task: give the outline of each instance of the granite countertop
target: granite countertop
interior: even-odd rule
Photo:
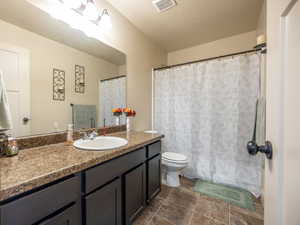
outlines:
[[[8,157],[0,158],[0,202],[14,196],[72,174],[83,170],[134,150],[145,145],[161,139],[164,135],[156,134],[147,134],[143,132],[131,132],[129,133],[123,132],[109,134],[108,136],[114,136],[126,138],[129,142],[126,146],[116,149],[105,151],[89,151],[79,150],[72,146],[70,146],[65,143],[56,144],[23,150],[16,156],[9,158]]]

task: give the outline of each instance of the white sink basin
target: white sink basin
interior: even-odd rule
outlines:
[[[117,137],[105,136],[99,136],[97,137],[96,137],[92,140],[86,140],[80,139],[76,141],[75,141],[73,145],[77,148],[85,150],[98,151],[100,151],[112,149],[121,147],[127,144],[128,142],[126,139]]]

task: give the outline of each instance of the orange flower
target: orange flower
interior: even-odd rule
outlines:
[[[122,113],[122,109],[120,108],[113,108],[112,111],[114,113]]]
[[[123,112],[128,113],[132,110],[131,109],[127,107],[125,108],[123,108]]]
[[[123,108],[123,112],[125,113],[127,117],[133,117],[137,114],[136,113],[133,109],[126,107],[127,108]]]

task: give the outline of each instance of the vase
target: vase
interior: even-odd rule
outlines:
[[[131,122],[130,117],[126,117],[126,131],[129,132],[130,132],[131,128]]]
[[[116,126],[119,126],[120,124],[120,117],[118,116],[116,116]]]

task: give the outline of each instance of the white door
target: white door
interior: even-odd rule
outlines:
[[[273,143],[274,151],[274,158],[270,161],[266,161],[265,188],[265,225],[300,225],[300,2],[297,0],[268,0],[267,5],[267,35],[268,43],[267,66],[267,137]]]
[[[10,109],[12,115],[13,125],[13,129],[7,133],[12,135],[16,137],[28,135],[30,134],[30,120],[26,122],[26,118],[30,119],[30,107],[29,70],[29,53],[27,50],[7,45],[7,44],[0,43],[0,69],[3,73],[4,77],[4,82],[6,87]]]

